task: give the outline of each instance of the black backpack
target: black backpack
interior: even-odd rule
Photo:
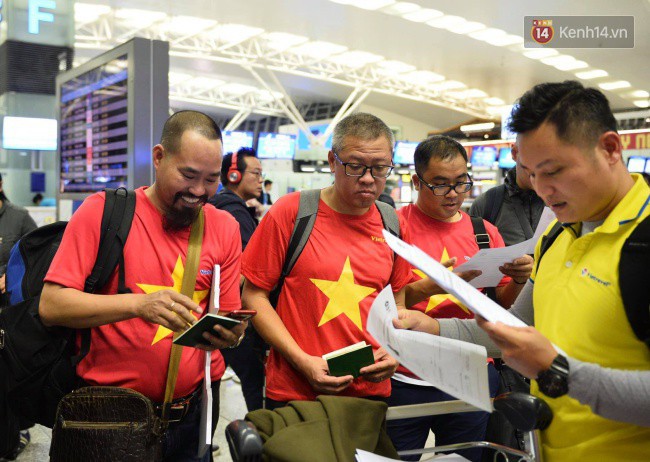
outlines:
[[[639,223],[624,243],[621,252],[618,269],[619,273],[619,286],[626,314],[633,331],[638,339],[643,341],[650,349],[650,215]],[[559,236],[565,229],[560,222],[556,222],[549,232],[542,239],[539,257],[536,262],[537,270],[543,256]]]
[[[46,327],[40,320],[38,310],[44,278],[60,244],[67,222],[57,222],[37,229],[24,236],[12,249],[7,271],[7,279],[14,291],[19,289],[21,294],[11,293],[11,300],[23,298],[20,302],[4,308],[0,313],[0,353],[1,367],[6,373],[0,379],[11,410],[22,419],[52,427],[58,403],[63,396],[80,385],[79,380],[76,376],[76,367],[90,349],[90,329],[81,329],[82,344],[78,354],[74,354],[76,330],[62,327]],[[98,254],[92,272],[85,282],[84,291],[90,293],[102,288],[108,281],[119,261],[118,292],[122,293],[131,292],[125,285],[125,272],[122,252],[130,229],[135,209],[135,192],[122,189],[106,189],[106,199],[103,213]],[[14,278],[20,277],[19,284]]]

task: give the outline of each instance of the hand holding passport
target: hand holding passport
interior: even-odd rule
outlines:
[[[322,356],[327,362],[329,370],[329,375],[338,377],[351,375],[355,378],[360,377],[360,369],[375,363],[372,346],[363,341],[356,344],[352,345],[333,351]]]

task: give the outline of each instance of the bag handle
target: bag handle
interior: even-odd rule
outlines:
[[[202,207],[199,214],[192,224],[190,234],[187,254],[181,289],[182,294],[192,299],[196,282],[199,265],[201,249],[204,231],[204,215]],[[163,423],[168,420],[170,405],[173,399],[182,351],[184,347],[172,343],[163,406],[162,417]],[[176,332],[172,335],[175,340],[181,333]]]

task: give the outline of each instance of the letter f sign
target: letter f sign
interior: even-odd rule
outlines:
[[[28,5],[28,32],[32,34],[39,34],[40,31],[39,22],[54,22],[54,14],[40,11],[41,9],[47,9],[52,10],[56,9],[56,2],[53,0],[29,0]]]

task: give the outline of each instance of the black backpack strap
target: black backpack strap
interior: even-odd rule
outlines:
[[[106,285],[114,269],[119,263],[118,276],[118,293],[127,293],[132,292],[125,286],[125,272],[123,251],[131,226],[135,210],[135,192],[125,188],[111,189],[107,188],[105,192],[106,196],[101,226],[101,231],[97,257],[91,273],[85,281],[84,292],[93,293]],[[81,347],[78,354],[71,358],[72,364],[76,366],[89,351],[91,342],[90,329],[81,329]]]
[[[489,234],[488,234],[484,223],[483,218],[479,217],[471,216],[470,217],[472,224],[475,240],[480,250],[481,249],[486,249],[490,248],[490,242],[491,242]]]
[[[536,274],[539,269],[540,262],[543,256],[557,238],[564,230],[561,222],[557,221],[548,233],[541,238],[542,240],[540,249],[540,253],[535,263],[536,267]]]
[[[272,306],[276,308],[278,299],[286,278],[290,273],[306,244],[313,228],[317,214],[320,197],[320,189],[309,190],[301,191],[299,205],[295,223],[289,242],[281,275],[276,286],[271,292],[269,298]]]
[[[500,185],[489,189],[485,192],[485,207],[483,215],[484,220],[485,219],[492,224],[496,224],[496,219],[502,206],[505,194],[505,185]]]
[[[486,249],[490,248],[490,242],[491,242],[489,234],[487,232],[483,218],[480,217],[470,216],[471,221],[473,229],[475,240],[480,250],[481,249]],[[494,301],[497,302],[496,290],[495,287],[488,287],[484,289],[484,294]]]
[[[400,230],[399,219],[397,215],[396,210],[390,205],[384,202],[380,201],[374,201],[381,215],[383,224],[385,229],[393,235],[399,238],[400,236]]]
[[[650,287],[648,283],[650,279],[650,215],[640,223],[626,240],[621,251],[619,266],[619,285],[626,313],[630,324],[636,336],[650,348]]]

